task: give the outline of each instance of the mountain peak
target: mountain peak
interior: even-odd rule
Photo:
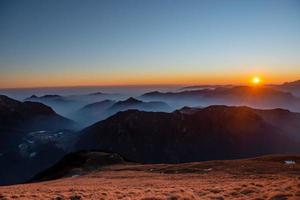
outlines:
[[[37,98],[39,97],[37,95],[33,95],[28,98],[31,98],[29,99],[34,98],[32,99]]]
[[[3,95],[0,95],[0,110],[3,109],[12,108],[18,106],[20,106],[22,103],[16,100],[12,99],[7,96]]]
[[[88,94],[90,96],[101,95],[105,93],[99,92],[96,92]]]
[[[295,80],[297,81],[290,82],[286,82],[281,85],[283,86],[300,86],[300,80]]]
[[[47,95],[41,96],[41,98],[58,98],[63,96],[57,95],[49,94]]]
[[[124,103],[141,103],[143,102],[139,100],[132,97],[129,98],[123,101],[120,102]]]
[[[149,95],[150,96],[163,94],[161,92],[157,91],[151,91],[153,92],[149,92],[142,95],[143,96],[148,96]]]

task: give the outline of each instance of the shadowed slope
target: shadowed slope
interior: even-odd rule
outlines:
[[[192,114],[184,114],[179,111],[171,113],[149,112],[143,112],[135,110],[130,110],[125,112],[121,112],[82,131],[82,135],[78,141],[77,148],[82,149],[102,149],[116,152],[129,159],[137,162],[152,163],[169,162],[174,163],[218,159],[226,159],[246,157],[271,153],[277,153],[292,152],[299,149],[297,145],[292,141],[286,138],[285,133],[275,128],[267,123],[258,115],[254,111],[240,107],[212,106],[201,110]]]
[[[35,102],[20,102],[6,96],[0,95],[0,179],[0,185],[5,184],[19,183],[29,179],[34,174],[57,161],[63,155],[66,153],[60,142],[64,139],[70,143],[72,141],[65,139],[73,137],[71,130],[64,130],[78,128],[76,123],[57,114],[49,107],[43,104]],[[68,136],[64,137],[65,132]]]

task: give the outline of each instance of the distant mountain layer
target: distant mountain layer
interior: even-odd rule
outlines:
[[[296,96],[300,97],[300,80],[296,81],[290,82],[287,82],[281,85],[277,85],[273,86],[273,87],[281,90],[290,92],[294,94]]]
[[[189,86],[183,87],[179,89],[180,91],[185,90],[194,90],[198,89],[196,90],[203,89],[213,89],[223,87],[228,87],[226,88],[234,87],[234,85],[192,85],[194,86]]]
[[[101,149],[115,152],[132,161],[146,163],[173,163],[221,159],[228,159],[246,157],[272,153],[300,152],[299,142],[290,139],[284,131],[275,127],[267,122],[253,110],[249,108],[239,107],[215,106],[211,106],[191,113],[184,113],[177,111],[172,113],[152,112],[147,112],[132,110],[121,112],[103,121],[97,123],[83,130],[76,146],[77,149]]]
[[[295,97],[291,93],[282,91],[268,87],[257,87],[239,86],[229,88],[225,87],[211,89],[193,90],[189,91],[173,92],[174,93],[169,92],[165,93],[157,92],[152,92],[144,94],[140,98],[144,100],[151,100],[164,101],[170,105],[174,105],[178,107],[187,106],[197,106],[220,105],[233,105],[248,106],[258,108],[266,109],[277,108],[281,108],[288,109],[293,111],[300,112],[300,98]]]
[[[66,96],[56,95],[47,95],[39,96],[33,95],[30,97],[25,99],[25,101],[29,101],[38,102],[45,104],[51,107],[57,112],[62,115],[67,116],[77,110],[88,104],[89,104],[105,100],[106,99],[115,99],[120,97],[120,95],[118,94],[109,94],[100,92],[96,92],[94,93],[79,95],[70,95]]]
[[[289,92],[296,96],[299,96],[300,98],[300,80],[295,80],[297,81],[287,82],[286,82],[282,84],[274,84],[266,85],[266,87],[267,87],[288,92]],[[187,86],[179,89],[179,91],[188,90],[194,90],[205,89],[209,89],[222,88],[220,87],[227,88],[232,88],[237,86],[231,85],[195,85],[193,86]]]
[[[73,119],[77,121],[86,125],[90,125],[96,122],[104,119],[120,111],[124,111],[130,109],[136,109],[146,111],[162,111],[169,112],[173,109],[170,106],[163,102],[156,101],[144,102],[131,97],[123,101],[120,101],[106,100],[90,104],[87,105],[82,108],[73,114],[71,115]]]
[[[149,102],[144,102],[131,97],[124,101],[119,101],[117,102],[108,109],[112,111],[112,112],[116,112],[131,109],[136,109],[148,111],[170,111],[171,107],[166,104],[167,103],[155,101]]]
[[[283,87],[296,87],[300,88],[300,80],[296,80],[298,81],[288,82],[287,82],[281,85]]]

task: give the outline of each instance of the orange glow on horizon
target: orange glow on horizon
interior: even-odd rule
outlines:
[[[213,84],[220,85],[230,84],[241,85],[245,85],[280,84],[284,82],[297,80],[300,78],[295,75],[293,76],[286,75],[284,76],[274,75],[270,73],[267,77],[268,82],[265,81],[266,77],[259,73],[259,76],[249,76],[251,73],[237,73],[233,75],[224,73],[208,75],[209,74],[201,74],[197,73],[193,74],[180,72],[182,73],[165,74],[167,73],[158,74],[150,73],[121,74],[123,73],[115,74],[111,73],[103,74],[94,73],[94,74],[87,73],[73,74],[67,74],[65,73],[57,74],[37,75],[33,76],[25,73],[12,76],[4,76],[0,81],[0,88],[22,88],[45,87],[61,87],[84,86],[117,86],[140,85],[215,85]]]

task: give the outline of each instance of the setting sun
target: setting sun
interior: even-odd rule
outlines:
[[[261,81],[260,77],[256,76],[252,78],[252,83],[255,85],[257,85],[261,83]]]

